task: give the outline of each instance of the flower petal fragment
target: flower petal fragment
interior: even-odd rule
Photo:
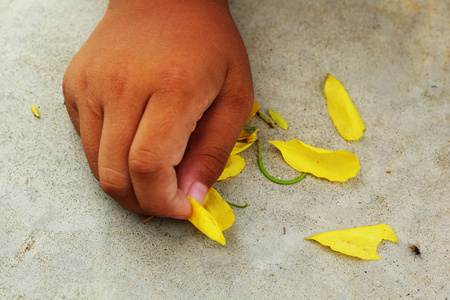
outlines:
[[[237,142],[233,148],[231,153],[230,154],[230,155],[234,155],[239,153],[245,150],[253,144],[251,143],[249,143]]]
[[[398,243],[398,241],[392,228],[385,224],[380,224],[378,225],[353,228],[349,229],[322,233],[306,238],[308,240],[312,239],[326,246],[328,246],[335,251],[337,251],[347,255],[354,256],[366,260],[376,260],[382,258],[377,253],[377,247],[381,240],[387,240]]]
[[[329,114],[334,123],[334,124],[341,136],[347,140],[357,140],[362,136],[365,128],[363,121],[344,88],[338,80],[329,74],[328,73],[328,78],[325,84],[324,91],[327,102],[327,106]]]
[[[257,133],[259,129],[256,129],[253,133],[249,133],[244,130],[242,130],[238,138],[238,141],[246,140],[244,141],[248,142],[253,142],[257,140]]]
[[[273,121],[281,128],[285,130],[289,129],[288,128],[288,124],[281,115],[277,113],[277,112],[270,109],[269,108],[269,113]]]
[[[210,188],[206,197],[203,207],[212,215],[219,225],[221,230],[223,231],[227,229],[233,225],[235,218],[232,208],[230,206],[214,188]]]
[[[191,223],[203,233],[207,236],[213,240],[225,245],[226,242],[224,237],[220,226],[214,217],[202,206],[194,199],[190,197],[188,197],[191,203],[192,207],[192,215],[188,219]]]
[[[360,167],[358,157],[354,154],[344,150],[333,151],[314,147],[306,144],[297,139],[294,139],[288,142],[274,141],[268,141],[280,150],[285,160],[291,167],[300,172],[304,172],[312,174],[318,177],[325,178],[331,181],[338,181],[342,182],[347,181],[350,177],[355,177]]]
[[[35,116],[35,117],[40,118],[40,114],[38,109],[37,109],[35,105],[32,105],[31,108],[31,110]]]
[[[227,162],[223,171],[219,178],[216,180],[219,181],[235,176],[241,172],[245,166],[245,161],[241,156],[237,155],[230,155],[228,158]]]
[[[242,130],[237,142],[232,150],[230,155],[238,154],[239,153],[243,151],[249,147],[258,139],[257,136],[258,129],[252,133],[250,134]]]
[[[256,113],[259,109],[259,103],[255,100],[254,100],[252,109],[246,121],[247,122],[249,122],[251,119]]]

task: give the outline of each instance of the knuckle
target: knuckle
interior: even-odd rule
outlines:
[[[73,92],[78,91],[82,92],[86,91],[88,87],[90,82],[89,78],[93,78],[96,74],[93,74],[93,67],[86,67],[86,64],[80,59],[79,59],[77,54],[69,65],[64,75],[63,80],[63,91],[66,92],[66,91]]]
[[[195,88],[195,82],[193,82],[196,77],[194,76],[195,72],[194,73],[191,66],[187,66],[181,63],[176,63],[171,66],[165,69],[160,75],[161,84],[159,86],[163,86],[165,91],[179,91],[185,89],[189,89],[190,87]]]
[[[130,182],[127,176],[119,172],[109,168],[103,167],[100,171],[99,179],[102,190],[107,194],[114,198],[125,197],[129,192],[131,188]]]
[[[65,72],[62,83],[62,88],[64,97],[67,98],[68,94],[69,93],[71,89],[70,84],[70,78],[68,74],[68,71]]]
[[[72,71],[70,66],[69,66],[64,75],[62,83],[62,87],[64,98],[67,100],[73,98],[72,94],[73,94],[75,89],[74,85],[75,85],[74,75]]]
[[[87,99],[87,100],[95,102],[94,98],[96,86],[94,79],[98,77],[93,67],[87,67],[83,64],[78,62],[75,58],[71,63],[67,69],[64,75],[62,85],[63,93],[66,103],[69,102],[77,103]]]
[[[119,99],[127,96],[130,91],[130,80],[129,82],[130,76],[127,65],[120,64],[117,66],[111,67],[111,68],[106,76],[105,81],[105,85],[106,89],[112,98]]]
[[[165,166],[164,162],[158,154],[147,149],[137,149],[130,151],[129,159],[129,169],[131,174],[139,176],[157,173],[159,171]]]

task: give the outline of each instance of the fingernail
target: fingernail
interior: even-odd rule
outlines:
[[[185,220],[189,218],[185,216],[172,216],[172,218],[181,220]]]
[[[198,182],[194,182],[189,189],[188,194],[188,196],[192,197],[194,199],[203,206],[203,202],[204,203],[206,195],[208,191],[208,188],[204,185]]]

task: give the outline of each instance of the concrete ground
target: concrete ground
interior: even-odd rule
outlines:
[[[127,212],[104,194],[90,172],[79,139],[66,113],[61,88],[65,68],[92,31],[104,12],[107,0],[75,0],[57,1],[0,0],[0,299],[46,299],[55,298],[108,299],[144,298],[253,299],[445,299],[450,297],[449,228],[449,133],[449,6],[445,0],[361,1],[232,0],[231,9],[246,44],[252,65],[256,97],[265,113],[271,107],[290,121],[290,130],[270,129],[257,117],[250,124],[259,127],[266,167],[271,174],[287,179],[298,175],[282,159],[278,150],[265,141],[298,138],[311,145],[334,150],[345,149],[358,155],[361,165],[358,176],[342,184],[308,176],[299,184],[284,186],[269,182],[258,169],[255,145],[243,153],[247,166],[240,175],[215,185],[225,199],[238,203],[249,202],[247,209],[235,209],[236,223],[225,233],[226,247],[211,241],[186,221],[155,219],[145,225],[141,224],[142,217]],[[365,261],[340,254],[305,238],[318,232],[385,223],[394,229],[400,243],[381,242],[378,248],[379,260]],[[328,72],[338,78],[346,88],[366,125],[363,139],[349,143],[340,137],[328,115],[322,90]],[[408,244],[420,244],[422,258],[413,256]],[[37,105],[42,115],[39,120],[31,114],[30,105]]]

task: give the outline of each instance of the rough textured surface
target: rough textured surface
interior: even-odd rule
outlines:
[[[224,198],[237,203],[249,202],[249,208],[235,210],[236,224],[224,233],[228,244],[224,247],[208,239],[187,222],[158,218],[143,226],[140,217],[126,212],[102,192],[89,170],[80,142],[65,111],[60,84],[66,67],[105,11],[106,1],[46,1],[0,0],[0,298],[138,298],[156,296],[168,298],[336,298],[444,299],[450,296],[449,277],[449,135],[449,17],[447,1],[347,1],[245,0],[232,2],[231,9],[247,46],[253,70],[256,97],[265,113],[270,108],[280,113],[290,124],[290,130],[268,129],[259,118],[252,121],[260,130],[266,168],[277,177],[288,179],[297,175],[283,161],[279,152],[265,141],[298,138],[311,145],[333,150],[344,149],[358,154],[361,166],[358,176],[345,183],[333,183],[310,176],[294,186],[281,186],[268,181],[258,170],[255,145],[243,153],[248,165],[239,176],[214,185]],[[342,255],[304,238],[320,232],[375,224],[390,224],[400,243],[382,242],[377,249],[381,260],[363,261]],[[328,115],[322,90],[328,71],[341,81],[358,109],[367,129],[361,140],[349,143],[340,137]],[[422,259],[415,257],[407,246],[411,243],[420,243]],[[32,104],[40,109],[41,119],[35,118],[30,110]]]

